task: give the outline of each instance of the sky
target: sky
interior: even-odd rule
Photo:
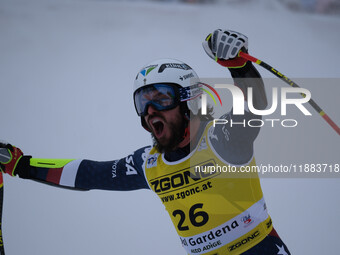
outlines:
[[[70,158],[103,161],[121,158],[152,142],[150,136],[141,126],[132,104],[133,81],[138,71],[147,63],[159,58],[173,58],[182,60],[191,66],[201,78],[230,78],[229,72],[210,59],[205,53],[201,45],[207,34],[217,28],[230,29],[244,33],[249,39],[249,53],[267,63],[311,91],[312,97],[339,126],[340,121],[338,96],[340,92],[338,62],[340,17],[289,11],[275,1],[264,0],[228,1],[214,5],[188,4],[178,2],[86,0],[0,0],[0,107],[1,111],[0,138],[22,149],[25,154],[38,158]],[[43,255],[70,254],[74,255],[107,254],[185,254],[171,221],[158,197],[149,190],[118,192],[96,190],[84,192],[61,189],[27,180],[4,176],[5,193],[3,219],[3,232],[6,254],[28,254]],[[264,195],[275,228],[293,254],[338,254],[339,207],[340,179],[324,175],[318,179],[312,174],[297,178],[263,178],[261,182]],[[307,118],[295,110],[288,118],[299,119],[297,128],[263,127],[255,143],[255,154],[258,164],[288,165],[321,164],[339,164],[340,138],[310,106],[312,116]],[[267,93],[271,96],[271,86],[282,87],[287,86],[261,67],[257,67],[267,84]]]

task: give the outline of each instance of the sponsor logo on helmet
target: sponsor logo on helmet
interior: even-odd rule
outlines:
[[[189,78],[193,78],[194,76],[192,72],[190,73],[179,77],[179,78],[181,81],[185,80]]]
[[[140,73],[141,74],[145,77],[146,76],[154,69],[158,66],[156,65],[150,65],[152,66],[148,66],[141,70]]]
[[[190,70],[192,69],[189,65],[185,64],[173,63],[165,63],[161,65],[158,71],[160,73],[161,73],[167,68],[175,68],[185,70]]]

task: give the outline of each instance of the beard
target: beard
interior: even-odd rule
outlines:
[[[185,130],[188,124],[186,119],[182,116],[179,120],[178,122],[174,123],[175,122],[167,123],[171,134],[167,141],[161,142],[151,133],[152,141],[153,141],[153,145],[159,152],[164,153],[170,152],[176,149],[178,145],[184,138],[184,136]]]

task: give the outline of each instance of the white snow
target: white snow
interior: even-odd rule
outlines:
[[[273,66],[291,78],[340,78],[338,59],[340,55],[340,17],[290,12],[274,1],[235,1],[215,5],[185,4],[177,2],[66,0],[1,0],[0,5],[0,106],[1,112],[0,137],[19,147],[27,154],[42,158],[86,158],[96,160],[111,160],[124,157],[136,149],[150,143],[150,137],[140,125],[140,121],[135,112],[132,99],[132,85],[136,74],[143,65],[155,59],[164,57],[177,58],[191,65],[201,77],[230,77],[229,73],[208,58],[201,47],[202,39],[216,28],[227,28],[242,32],[249,37],[249,52]],[[34,182],[5,176],[5,198],[3,218],[3,231],[6,254],[33,254],[37,255],[82,254],[120,255],[143,254],[185,254],[171,221],[156,195],[149,191],[113,192],[101,191],[77,192],[55,188]],[[338,254],[340,179],[305,178],[301,179],[262,179],[264,195],[276,229],[293,254]],[[263,129],[255,144],[257,161],[267,163],[339,163],[339,137],[314,111],[312,118],[293,129]],[[331,86],[324,84],[310,87],[314,99],[340,126],[339,103],[339,79]],[[274,77],[267,71],[258,67],[263,77]],[[302,86],[308,88],[308,82]]]

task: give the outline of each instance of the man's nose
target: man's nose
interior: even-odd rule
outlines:
[[[149,115],[153,115],[156,111],[157,113],[157,110],[153,105],[149,105],[147,110],[147,114]]]

